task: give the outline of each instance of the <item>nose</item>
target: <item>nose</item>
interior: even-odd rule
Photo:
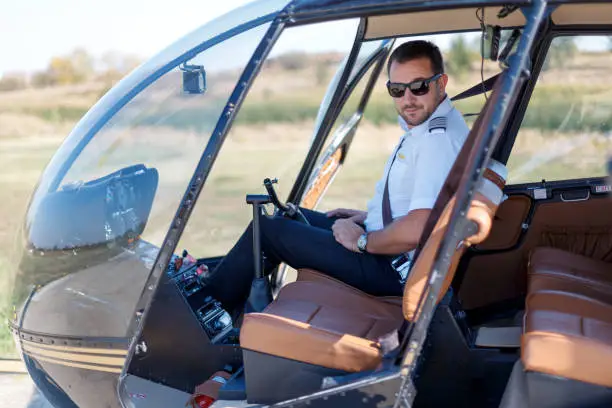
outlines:
[[[413,95],[411,91],[407,89],[406,88],[404,95],[402,99],[403,102],[407,104],[414,104],[417,100],[415,95]]]

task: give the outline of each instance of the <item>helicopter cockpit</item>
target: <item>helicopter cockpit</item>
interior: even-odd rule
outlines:
[[[506,211],[522,212],[520,198],[536,192],[532,186],[516,188],[508,196],[508,157],[534,84],[528,79],[534,67],[537,75],[552,37],[571,28],[577,30],[611,9],[602,2],[572,20],[575,10],[542,1],[505,4],[457,1],[437,3],[316,0],[260,0],[210,23],[173,44],[118,83],[80,121],[47,166],[28,207],[14,294],[16,313],[10,325],[31,376],[53,405],[92,407],[236,406],[435,406],[456,401],[486,406],[498,406],[512,366],[520,357],[520,343],[482,340],[454,290],[472,259],[510,253],[520,244],[487,248],[487,239],[509,223]],[[384,89],[384,65],[398,38],[428,36],[435,42],[450,42],[468,32],[481,44],[477,68],[467,64],[468,78],[458,76],[449,93],[471,126],[471,132],[441,192],[401,298],[375,298],[311,270],[295,270],[283,265],[269,277],[272,298],[261,308],[236,318],[203,289],[202,276],[217,266],[250,221],[267,211],[300,219],[298,208],[333,208],[366,200],[365,184],[374,185],[385,158],[400,134],[393,105],[376,90]],[[478,376],[486,391],[476,395],[467,372]],[[535,204],[518,225],[517,240],[524,235]],[[197,400],[192,396],[204,384],[215,392]],[[535,41],[546,29],[551,31],[540,45]]]

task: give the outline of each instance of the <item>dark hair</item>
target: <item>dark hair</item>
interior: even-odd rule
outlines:
[[[444,67],[442,55],[438,47],[430,41],[418,40],[406,42],[395,49],[388,60],[387,73],[389,74],[391,66],[393,62],[402,63],[425,57],[430,60],[434,75],[444,73]]]

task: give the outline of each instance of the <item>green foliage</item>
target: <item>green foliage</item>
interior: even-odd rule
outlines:
[[[578,48],[574,40],[574,37],[558,37],[553,40],[550,47],[545,61],[542,68],[544,71],[555,68],[562,68],[566,66],[568,62],[572,60],[578,52]]]
[[[57,56],[52,58],[47,69],[47,72],[51,79],[53,84],[62,85],[81,83],[92,77],[94,71],[93,58],[83,49],[77,49],[65,56]]]
[[[608,132],[612,130],[612,99],[606,87],[593,86],[587,87],[583,85],[575,86],[548,86],[540,85],[533,94],[522,125],[525,128],[534,128],[542,130],[555,130],[563,132],[573,132],[577,131],[590,132]]]
[[[540,86],[532,96],[523,124],[523,128],[532,128],[545,131],[554,130],[563,132],[586,131],[604,132],[612,130],[612,99],[609,98],[605,87],[595,86],[585,89],[584,84],[574,86]],[[268,99],[247,100],[241,108],[236,120],[235,125],[257,125],[269,123],[300,123],[314,120],[320,107],[318,100],[304,96],[291,98],[279,98],[275,96]],[[376,125],[393,124],[397,123],[397,113],[390,99],[382,95],[374,95],[366,107],[364,119]],[[192,109],[179,111],[172,117],[172,121],[166,120],[165,125],[182,129],[199,126],[203,123],[214,124],[216,120],[215,113]],[[476,96],[456,103],[457,108],[464,114],[478,114],[484,103],[483,96]],[[75,117],[85,112],[64,108],[54,112],[46,111],[38,111],[39,116],[47,118],[55,114],[59,117]],[[141,119],[141,124],[157,123],[158,118],[154,115]],[[211,115],[208,120],[202,121],[202,115]],[[583,99],[584,93],[591,95],[591,99]],[[471,117],[468,122],[475,118]]]
[[[0,92],[7,91],[11,91],[25,88],[28,84],[24,75],[20,75],[14,74],[16,75],[12,75],[0,76]]]
[[[446,66],[448,73],[457,77],[462,78],[471,70],[472,62],[478,59],[478,54],[468,43],[463,35],[457,35],[451,42],[450,47],[445,56]]]
[[[45,70],[34,73],[30,81],[31,86],[37,88],[41,88],[58,85],[64,85],[77,84],[89,81],[100,80],[108,84],[113,84],[119,80],[141,63],[140,59],[133,55],[126,55],[115,52],[107,52],[101,58],[96,59],[85,50],[78,48],[67,54],[53,57]],[[0,85],[0,92],[2,88]]]
[[[32,108],[20,109],[19,112],[38,117],[50,122],[56,123],[67,122],[75,122],[81,118],[87,112],[88,108],[84,107],[56,106],[57,107],[41,108]]]
[[[38,72],[33,75],[31,81],[31,85],[35,88],[43,88],[48,87],[54,85],[54,80],[51,75],[51,74],[46,71],[42,71],[44,72]]]
[[[305,69],[310,63],[308,54],[301,52],[289,52],[276,57],[273,61],[277,62],[284,70],[295,71]]]
[[[97,63],[97,67],[99,72],[98,78],[102,80],[106,83],[113,83],[118,81],[135,68],[142,62],[137,56],[128,54],[126,55],[113,51],[109,51],[104,54]]]
[[[285,100],[279,100],[277,99],[259,103],[245,104],[241,110],[236,120],[236,124],[262,124],[270,122],[287,122],[291,123],[300,122],[307,120],[314,120],[319,110],[319,106],[317,102],[305,99]]]

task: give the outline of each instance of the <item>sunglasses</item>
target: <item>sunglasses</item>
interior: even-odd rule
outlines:
[[[429,92],[429,84],[434,81],[440,78],[443,74],[437,74],[427,79],[421,80],[417,80],[409,83],[405,83],[393,82],[388,81],[386,85],[389,93],[393,98],[400,98],[404,96],[406,89],[410,90],[411,93],[416,96],[423,96]]]

